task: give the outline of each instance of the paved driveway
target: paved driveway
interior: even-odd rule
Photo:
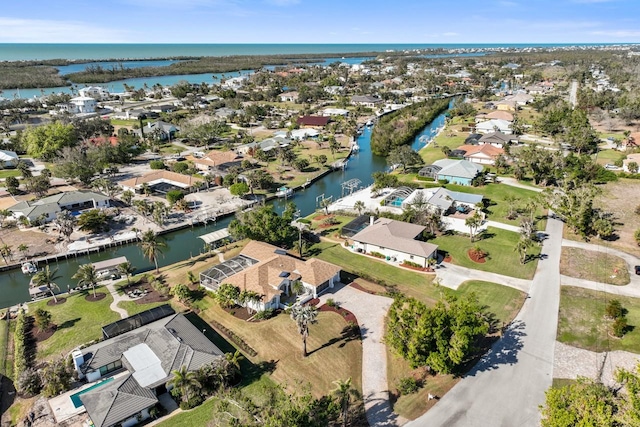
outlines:
[[[562,237],[562,222],[549,218],[546,231],[549,237],[544,243],[542,252],[547,258],[540,261],[530,291],[530,295],[519,314],[503,336],[471,371],[428,412],[408,425],[413,427],[424,426],[490,426],[495,427],[538,426],[540,421],[538,406],[544,402],[544,393],[552,384],[554,352],[558,313],[560,280],[559,265]]]
[[[320,297],[321,304],[330,298],[355,315],[358,321],[363,341],[362,385],[364,402],[367,419],[371,426],[393,426],[402,422],[396,414],[394,414],[389,403],[389,396],[387,382],[387,363],[385,346],[382,341],[384,336],[384,319],[393,300],[389,298],[366,293],[349,286],[339,285],[331,291]]]

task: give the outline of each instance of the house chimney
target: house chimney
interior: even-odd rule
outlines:
[[[375,216],[371,215],[370,218],[370,224],[368,225],[374,225],[375,220]]]

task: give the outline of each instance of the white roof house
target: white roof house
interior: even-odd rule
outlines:
[[[498,131],[508,135],[512,133],[511,122],[505,120],[499,119],[493,119],[478,123],[475,128],[476,132],[485,134]]]
[[[70,102],[71,104],[76,106],[77,110],[77,113],[94,113],[97,105],[97,101],[94,98],[86,96],[80,96],[71,99]]]
[[[79,89],[78,91],[81,97],[89,97],[100,100],[109,99],[110,95],[109,91],[104,88],[97,86],[90,86]]]

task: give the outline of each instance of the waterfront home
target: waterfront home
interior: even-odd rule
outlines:
[[[154,137],[162,141],[166,140],[170,140],[175,138],[175,134],[180,131],[179,127],[167,122],[159,121],[153,122],[148,122],[144,129],[134,129],[133,133],[140,137],[144,136],[147,137]]]
[[[15,168],[19,161],[19,156],[15,152],[6,150],[0,150],[0,166],[3,168]]]
[[[402,202],[402,208],[406,209],[416,203],[418,198],[427,203],[430,209],[441,211],[443,215],[454,213],[462,207],[465,211],[475,209],[478,204],[483,201],[483,195],[459,192],[449,190],[443,187],[438,188],[420,189],[416,190]]]
[[[224,353],[216,346],[182,314],[177,314],[165,306],[163,310],[147,311],[120,321],[104,328],[114,326],[127,332],[73,352],[72,357],[78,377],[94,384],[80,393],[70,395],[68,399],[83,406],[95,427],[132,426],[150,417],[149,410],[157,404],[171,388],[167,383],[173,378],[173,372],[184,366],[191,372],[222,359]]]
[[[104,88],[97,86],[89,86],[87,87],[81,88],[77,91],[81,97],[88,97],[92,98],[96,100],[107,100],[110,98],[110,94],[108,90]]]
[[[240,145],[235,148],[235,151],[240,154],[246,155],[248,154],[253,155],[257,149],[267,152],[280,147],[285,147],[290,145],[291,141],[290,139],[283,135],[284,136],[276,136],[257,142],[251,142],[246,144]]]
[[[356,105],[361,105],[370,108],[374,108],[378,106],[383,103],[383,100],[379,98],[371,96],[365,96],[355,95],[351,97],[351,104]]]
[[[470,186],[473,180],[478,174],[485,169],[482,165],[465,160],[445,159],[434,161],[433,166],[441,167],[439,171],[437,171],[436,180],[445,180],[453,184]]]
[[[193,162],[196,167],[200,170],[207,171],[215,170],[222,171],[234,166],[240,166],[243,157],[234,151],[224,151],[212,150],[203,157],[194,159]]]
[[[512,134],[511,122],[505,120],[499,119],[493,119],[478,123],[477,123],[475,127],[475,132],[485,134],[498,131],[507,134]]]
[[[12,206],[8,209],[16,220],[21,217],[25,217],[31,222],[36,221],[40,221],[44,223],[52,221],[57,217],[57,213],[65,210],[70,211],[76,214],[84,210],[105,208],[110,206],[110,198],[102,194],[92,191],[70,191],[57,194],[33,201],[22,201]]]
[[[375,219],[372,215],[369,225],[350,239],[354,242],[352,249],[357,252],[371,254],[393,262],[402,263],[406,261],[418,264],[422,267],[427,267],[430,259],[436,258],[438,246],[421,240],[422,235],[426,227],[415,224],[384,218]]]
[[[94,113],[97,105],[97,101],[93,98],[89,96],[81,96],[70,99],[69,103],[75,107],[75,113],[78,114]]]
[[[481,145],[465,145],[457,148],[457,150],[464,152],[462,158],[471,162],[481,164],[486,164],[493,165],[497,157],[504,154],[504,149],[488,144],[483,144]]]
[[[200,284],[207,289],[215,291],[222,284],[231,284],[242,290],[252,291],[262,296],[259,301],[251,301],[243,303],[258,311],[281,308],[296,303],[303,303],[312,298],[316,298],[339,282],[341,268],[335,265],[315,258],[311,258],[304,261],[288,255],[285,251],[275,246],[263,242],[251,241],[237,256],[200,273]],[[296,282],[302,285],[302,293],[297,298],[294,291]]]
[[[195,189],[199,182],[203,182],[202,178],[197,177],[164,170],[156,170],[141,176],[118,182],[124,191],[131,191],[140,194],[147,188],[153,193],[164,195],[169,191],[175,189],[183,191],[185,193],[190,193]]]
[[[488,120],[497,119],[512,122],[514,118],[513,114],[507,111],[503,111],[497,110],[499,111],[493,111],[489,113],[478,114],[475,118],[475,122],[477,123]]]

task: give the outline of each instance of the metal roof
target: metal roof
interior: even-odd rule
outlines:
[[[201,239],[207,244],[210,244],[224,239],[229,237],[230,235],[228,228],[224,228],[219,230],[203,235],[197,237]]]

